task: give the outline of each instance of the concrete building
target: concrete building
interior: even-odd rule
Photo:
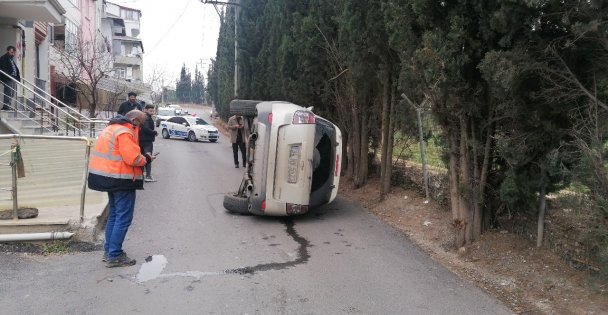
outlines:
[[[57,0],[26,0],[22,1],[14,0],[0,0],[0,54],[5,54],[7,45],[15,46],[17,50],[16,59],[23,80],[48,91],[50,79],[49,71],[50,63],[49,53],[52,39],[49,35],[52,30],[53,23],[61,23],[66,10]]]

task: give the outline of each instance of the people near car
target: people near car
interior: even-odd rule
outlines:
[[[8,46],[5,54],[0,57],[0,68],[5,74],[0,73],[0,81],[3,87],[3,99],[2,110],[8,110],[13,109],[11,105],[14,94],[16,90],[16,82],[12,80],[20,81],[20,72],[15,60],[16,48],[13,46]]]
[[[146,119],[140,128],[139,137],[139,143],[142,154],[153,154],[153,144],[158,133],[158,132],[154,130],[155,124],[152,116],[154,113],[154,105],[150,104],[145,105],[144,111],[146,114]],[[145,173],[144,182],[154,182],[157,180],[151,176],[151,163],[148,163],[144,168]]]
[[[245,131],[244,126],[243,117],[239,115],[235,115],[230,117],[228,121],[228,129],[230,130],[232,147],[233,151],[233,156],[235,168],[239,168],[238,152],[240,148],[242,159],[242,166],[246,168],[246,156]]]
[[[124,102],[120,105],[118,110],[117,113],[119,115],[126,115],[129,111],[137,109],[138,110],[143,112],[143,108],[141,104],[136,100],[137,96],[138,95],[134,92],[129,92],[128,95],[128,100]]]
[[[133,110],[124,115],[119,115],[111,119],[108,126],[101,132],[96,142],[89,165],[88,184],[90,189],[107,192],[109,197],[108,208],[108,215],[105,232],[104,255],[102,260],[106,262],[106,267],[119,267],[135,265],[136,260],[129,258],[123,250],[122,245],[132,221],[137,190],[143,189],[143,178],[142,167],[152,162],[155,158],[152,154],[142,154],[138,142],[139,127],[146,121],[146,114],[138,110]]]

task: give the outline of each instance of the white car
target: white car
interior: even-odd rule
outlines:
[[[307,213],[309,209],[332,202],[337,195],[340,175],[342,148],[342,138],[340,129],[333,123],[313,113],[311,108],[307,108],[287,102],[267,102],[244,100],[233,100],[230,105],[231,114],[241,115],[245,123],[245,135],[247,139],[247,166],[240,186],[236,192],[227,193],[224,197],[224,206],[227,210],[235,213],[277,216],[286,216]]]
[[[165,120],[160,123],[160,126],[162,137],[166,139],[173,138],[177,138],[186,139],[192,142],[197,141],[204,141],[217,142],[219,138],[219,132],[217,128],[207,123],[206,121],[199,117],[189,116],[175,116]]]
[[[181,109],[179,112],[176,108],[172,107],[162,107],[158,108],[157,113],[155,119],[156,127],[159,127],[161,122],[166,120],[172,117],[177,116],[181,114]]]

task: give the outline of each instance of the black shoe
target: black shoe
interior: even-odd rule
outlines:
[[[108,254],[107,252],[104,252],[102,259],[102,262],[107,262]]]
[[[106,267],[110,268],[119,267],[132,266],[136,264],[136,260],[129,258],[124,251],[121,255],[113,259],[109,259],[106,263]]]
[[[245,163],[241,166],[244,168],[246,168],[246,164]]]
[[[239,168],[239,164],[235,164],[235,168]]]

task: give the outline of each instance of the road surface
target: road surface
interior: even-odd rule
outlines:
[[[353,203],[339,198],[333,203],[302,216],[286,218],[244,216],[228,214],[222,207],[223,193],[238,187],[243,169],[234,168],[229,140],[224,137],[217,143],[192,143],[182,140],[167,140],[159,137],[155,143],[155,151],[161,152],[151,171],[159,182],[145,184],[145,190],[138,193],[134,220],[123,247],[139,263],[132,267],[107,269],[101,261],[102,252],[98,251],[46,256],[26,254],[0,254],[0,314],[249,314],[512,314],[500,302],[462,280],[433,261],[401,234]]]

